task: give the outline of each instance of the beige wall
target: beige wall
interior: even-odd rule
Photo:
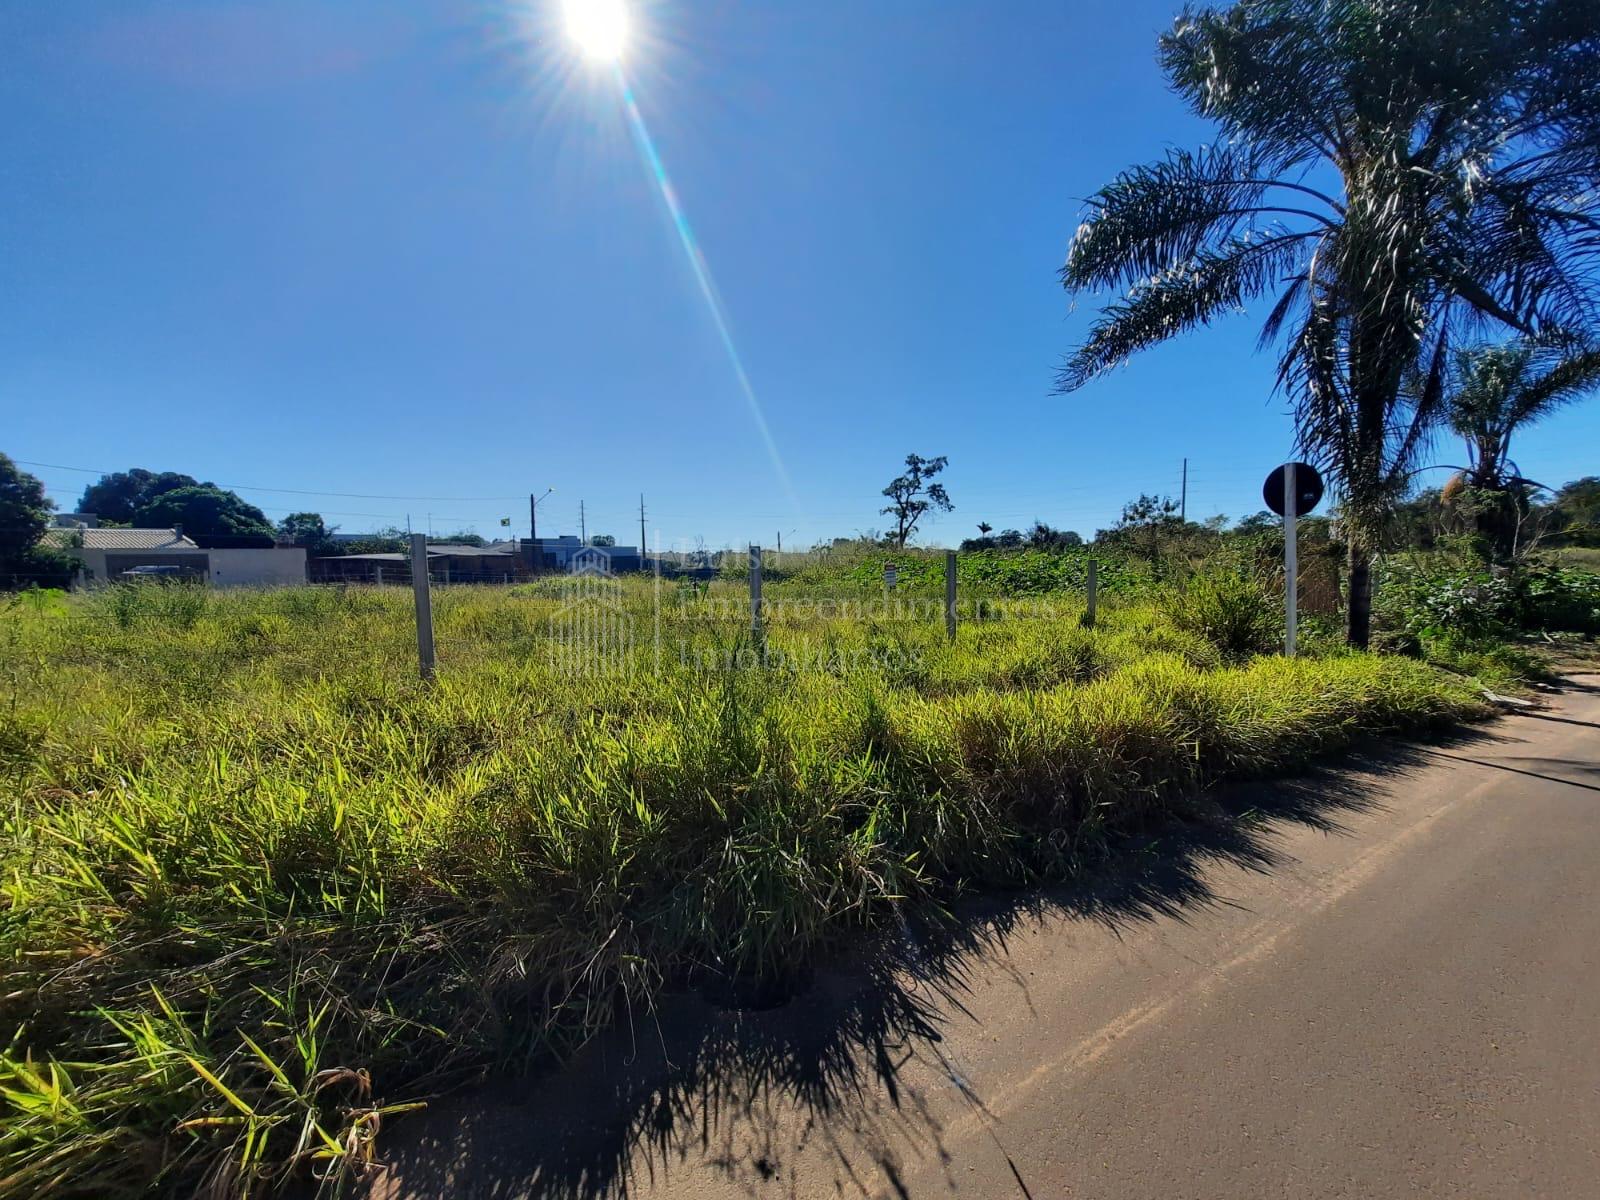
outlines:
[[[307,582],[306,553],[304,547],[275,547],[271,548],[211,549],[207,552],[210,559],[209,583],[218,587],[241,586],[272,587],[302,585]]]

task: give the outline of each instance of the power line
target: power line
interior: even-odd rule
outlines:
[[[345,498],[392,500],[413,500],[459,502],[502,502],[520,500],[519,496],[429,496],[353,493],[265,487],[257,485],[242,485],[234,483],[213,483],[212,486],[232,490],[259,491],[283,494]],[[119,473],[100,469],[15,459],[18,464],[87,474],[108,475]]]

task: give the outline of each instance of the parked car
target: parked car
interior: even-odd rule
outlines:
[[[179,565],[142,565],[122,571],[119,578],[132,581],[149,580],[188,580],[197,578],[197,573],[190,568]]]

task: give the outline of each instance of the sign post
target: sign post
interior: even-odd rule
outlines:
[[[1283,518],[1285,549],[1285,655],[1292,658],[1296,652],[1298,572],[1296,490],[1296,464],[1290,463],[1285,466],[1285,504]]]
[[[1315,468],[1306,463],[1290,462],[1279,467],[1269,474],[1263,488],[1263,497],[1268,507],[1283,518],[1285,578],[1285,635],[1284,648],[1286,656],[1292,657],[1296,654],[1298,570],[1297,523],[1300,516],[1309,513],[1323,497],[1324,483]]]
[[[897,565],[893,562],[885,562],[883,569],[883,578],[886,591],[892,592],[895,588],[897,581]]]

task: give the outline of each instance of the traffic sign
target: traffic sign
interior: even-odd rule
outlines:
[[[1263,498],[1269,509],[1279,516],[1285,515],[1285,477],[1290,464],[1295,468],[1295,516],[1305,516],[1313,510],[1324,495],[1324,482],[1315,468],[1305,463],[1297,462],[1276,467],[1267,477],[1263,487]]]

